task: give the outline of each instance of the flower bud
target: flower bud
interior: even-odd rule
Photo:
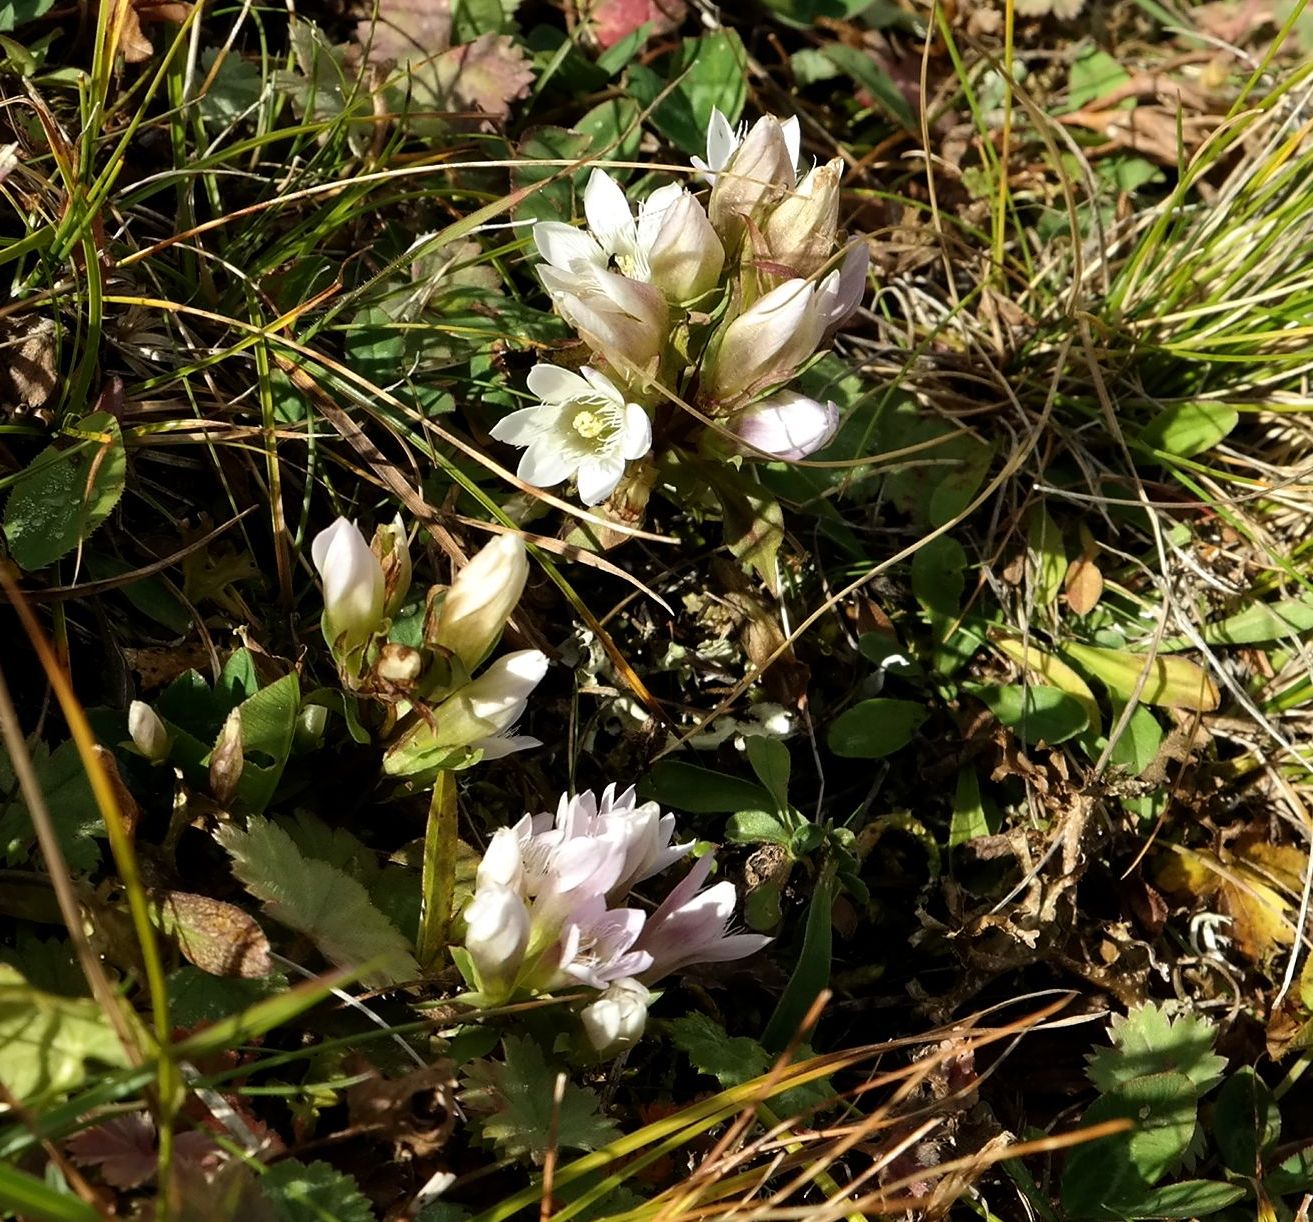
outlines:
[[[791,269],[796,276],[809,277],[822,267],[832,254],[838,225],[840,196],[839,185],[843,168],[843,161],[837,158],[811,170],[802,180],[792,194],[786,196],[771,212],[764,224],[763,234],[770,259]]]
[[[331,526],[317,535],[311,547],[313,561],[323,581],[325,634],[332,648],[347,653],[363,644],[378,627],[384,615],[385,581],[382,567],[358,528],[344,517],[339,517]]]
[[[464,944],[477,972],[481,991],[490,999],[500,999],[512,992],[530,938],[530,914],[522,898],[505,886],[480,887],[465,911],[466,933]]]
[[[153,763],[159,763],[167,758],[170,750],[170,737],[161,719],[149,705],[139,700],[133,700],[130,705],[128,713],[128,726],[132,742],[141,755]]]
[[[815,350],[824,332],[824,323],[815,305],[813,286],[803,279],[791,279],[773,289],[728,324],[703,391],[712,401],[725,402],[744,397],[773,383],[785,381]]]
[[[446,595],[438,619],[435,637],[437,643],[459,658],[468,673],[472,673],[493,648],[522,594],[528,575],[528,564],[524,543],[518,535],[502,533],[487,543],[459,573]]]
[[[412,576],[412,566],[405,528],[398,513],[393,523],[377,526],[370,548],[378,560],[384,576],[385,599],[384,614],[386,618],[394,617],[404,601],[410,587]]]
[[[747,445],[743,452],[751,457],[754,451],[762,451],[781,460],[790,461],[804,458],[830,442],[837,431],[840,418],[838,409],[833,402],[822,403],[786,389],[742,410],[729,423],[730,430]]]
[[[578,331],[582,340],[624,374],[632,370],[647,372],[657,367],[669,334],[669,307],[659,288],[610,271],[600,271],[580,263],[564,271],[548,263],[539,266],[539,275],[560,315]],[[550,247],[538,241],[545,258]],[[542,227],[535,227],[535,238]]]
[[[632,979],[621,979],[612,983],[597,1001],[583,1009],[580,1016],[586,1034],[595,1051],[605,1057],[613,1056],[636,1043],[644,1031],[651,994],[645,986]]]
[[[490,841],[476,872],[476,887],[480,889],[491,887],[518,889],[523,877],[523,864],[519,834],[512,828],[504,827],[497,830]]]
[[[711,223],[730,245],[741,236],[745,219],[762,203],[774,203],[795,186],[799,148],[799,131],[796,116],[783,123],[772,116],[763,116],[753,126],[743,141],[729,156],[717,173],[708,207]]]
[[[823,327],[827,332],[842,325],[859,306],[866,290],[866,280],[870,259],[869,247],[863,242],[855,242],[846,251],[837,269],[829,273],[817,287],[815,303]]]
[[[672,302],[689,302],[710,291],[718,283],[724,262],[724,249],[701,203],[685,189],[674,185],[658,189],[640,208],[638,235],[640,245],[645,245],[651,280]]]

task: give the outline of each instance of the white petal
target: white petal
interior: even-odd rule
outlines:
[[[713,108],[707,131],[707,165],[711,171],[718,171],[723,168],[739,143],[733,128],[724,114],[717,108]]]
[[[493,438],[511,445],[525,446],[552,430],[559,415],[559,409],[549,405],[538,405],[513,411],[495,423],[489,432]]]
[[[521,736],[508,733],[474,741],[470,746],[483,752],[482,760],[487,761],[500,759],[520,751],[541,746],[543,742],[530,736]]]
[[[797,115],[791,117],[780,125],[783,136],[791,157],[792,163],[796,170],[799,164],[801,152],[800,143],[800,124]]]
[[[618,405],[624,403],[624,396],[611,380],[602,372],[591,367],[585,366],[580,371],[586,383],[586,390],[590,388],[592,392],[601,396],[610,402]]]
[[[646,251],[650,251],[667,221],[676,219],[670,215],[672,211],[688,193],[680,184],[669,184],[656,190],[640,205],[637,226],[637,242]]]
[[[626,460],[634,460],[644,457],[651,448],[652,440],[651,422],[647,414],[638,404],[626,404],[621,453]]]
[[[561,222],[540,222],[534,226],[533,237],[540,255],[551,265],[562,270],[570,270],[580,263],[605,269],[607,260],[604,252],[591,235]]]
[[[574,463],[556,440],[551,437],[542,437],[525,452],[520,461],[517,471],[518,477],[528,483],[541,488],[553,487],[566,479],[574,472]]]
[[[613,492],[623,476],[625,464],[620,455],[608,456],[587,459],[580,466],[577,474],[579,495],[584,504],[591,506],[601,503]]]
[[[632,249],[636,240],[635,222],[628,202],[622,189],[605,170],[593,169],[584,193],[584,208],[589,227],[600,246],[610,254]]]
[[[560,403],[588,392],[588,383],[578,373],[549,364],[538,363],[530,371],[527,378],[528,389],[544,403]]]

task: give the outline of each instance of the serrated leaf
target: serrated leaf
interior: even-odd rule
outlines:
[[[234,872],[252,894],[262,901],[267,915],[309,937],[327,958],[340,965],[354,966],[381,959],[380,966],[363,978],[372,985],[388,985],[418,977],[419,970],[407,940],[372,903],[363,885],[329,863],[305,857],[283,829],[263,818],[252,816],[245,831],[231,823],[220,829],[218,839],[233,857]]]
[[[716,1079],[722,1088],[733,1088],[766,1072],[774,1060],[758,1042],[748,1037],[730,1037],[717,1022],[703,1014],[695,1013],[688,1016],[672,1020],[667,1024],[673,1043],[688,1056],[695,1069]]]
[[[108,517],[122,495],[126,470],[126,457],[118,421],[107,412],[96,412],[81,419],[69,432],[78,437],[73,445],[52,445],[42,452],[16,480],[6,505],[5,532],[13,559],[27,571],[43,568],[76,548]]]
[[[99,1002],[89,998],[70,998],[35,990],[16,970],[0,963],[0,1080],[21,1101],[50,1093],[71,1090],[86,1079],[88,1060],[121,1069],[130,1063]]]
[[[1139,696],[1141,702],[1165,707],[1208,712],[1217,708],[1221,698],[1216,685],[1201,667],[1183,658],[1162,656],[1149,657],[1120,650],[1091,646],[1075,642],[1064,642],[1061,651],[1101,681],[1115,697],[1124,702],[1132,698],[1141,676],[1147,670],[1147,676]]]
[[[1135,1079],[1150,1074],[1171,1071],[1188,1077],[1197,1096],[1201,1095],[1220,1082],[1226,1060],[1211,1051],[1218,1032],[1212,1023],[1194,1014],[1184,1014],[1174,1018],[1156,1004],[1146,1003],[1134,1008],[1126,1016],[1114,1016],[1109,1023],[1109,1035],[1114,1047],[1090,1055],[1087,1071],[1089,1078],[1104,1093],[1116,1091]]]
[[[617,1136],[616,1124],[600,1112],[600,1101],[592,1091],[567,1081],[558,1109],[554,1102],[559,1069],[548,1064],[539,1046],[532,1039],[507,1036],[503,1042],[504,1062],[477,1061],[468,1068],[462,1102],[472,1110],[488,1114],[482,1125],[482,1135],[504,1157],[528,1156],[539,1162],[550,1148],[555,1126],[555,1142],[563,1149],[597,1150]]]
[[[305,1164],[293,1159],[286,1159],[274,1164],[260,1179],[260,1187],[277,1212],[279,1222],[374,1222],[374,1211],[354,1179],[322,1161]]]
[[[837,717],[830,727],[827,736],[827,745],[837,755],[850,758],[883,758],[897,751],[909,743],[928,716],[928,711],[920,702],[880,697],[861,701]]]

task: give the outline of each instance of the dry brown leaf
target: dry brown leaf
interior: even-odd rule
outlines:
[[[256,920],[236,905],[205,896],[170,890],[157,902],[161,926],[176,939],[183,954],[193,965],[212,975],[252,979],[266,977],[274,970],[268,940]]]
[[[158,1166],[158,1140],[154,1123],[146,1112],[117,1116],[82,1131],[67,1140],[64,1146],[77,1166],[97,1168],[107,1184],[120,1189],[132,1189],[142,1186],[154,1177]],[[173,1140],[173,1159],[206,1170],[212,1170],[223,1156],[220,1148],[209,1135],[198,1131],[175,1133]]]
[[[379,0],[376,19],[358,22],[356,29],[356,39],[367,51],[367,59],[374,63],[392,62],[399,63],[412,58],[426,59],[446,50],[451,46],[452,16],[449,0]]]
[[[1094,558],[1088,554],[1071,561],[1064,579],[1064,592],[1067,603],[1073,612],[1081,615],[1088,614],[1098,603],[1104,588],[1103,576]]]
[[[0,344],[0,409],[9,412],[34,410],[44,405],[54,391],[57,379],[56,356],[56,325],[50,318],[40,318],[6,329],[5,339]]]
[[[392,1141],[395,1149],[420,1158],[430,1156],[445,1145],[453,1130],[457,1112],[454,1095],[456,1083],[453,1064],[444,1061],[415,1071],[395,1080],[373,1077],[349,1088],[346,1096],[352,1128]]]

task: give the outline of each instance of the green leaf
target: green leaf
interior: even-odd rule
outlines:
[[[1056,657],[1016,638],[1000,636],[992,640],[996,648],[1020,666],[1042,678],[1048,686],[1059,689],[1078,701],[1086,714],[1088,727],[1095,735],[1102,734],[1102,717],[1097,700],[1088,685],[1078,672]]]
[[[1120,1203],[1115,1207],[1110,1205],[1106,1216],[1158,1219],[1194,1218],[1214,1213],[1236,1203],[1248,1195],[1246,1186],[1217,1181],[1203,1180],[1183,1180],[1146,1191],[1134,1199]]]
[[[779,594],[779,580],[777,556],[784,537],[783,512],[778,502],[744,477],[724,466],[714,486],[722,506],[722,520],[725,542],[736,559],[750,566],[773,594]]]
[[[1156,716],[1145,705],[1137,705],[1132,713],[1125,729],[1110,753],[1109,760],[1113,765],[1124,768],[1133,776],[1141,776],[1157,759],[1163,736],[1163,730]],[[1122,709],[1116,708],[1113,719],[1114,726],[1120,718]]]
[[[54,0],[0,0],[0,31],[14,30],[44,15],[54,7]]]
[[[817,881],[810,900],[807,920],[797,962],[777,1006],[762,1035],[761,1043],[769,1051],[780,1052],[794,1038],[808,1011],[822,990],[828,986],[832,959],[832,913],[835,895],[835,882],[832,867],[827,865]]]
[[[286,978],[279,973],[264,978],[248,979],[214,976],[187,963],[168,977],[169,1014],[176,1027],[191,1027],[230,1017],[258,1002],[287,989]]]
[[[911,564],[911,586],[914,597],[928,612],[945,619],[957,618],[965,586],[966,553],[961,544],[951,536],[942,535],[933,539],[914,554]]]
[[[677,82],[651,113],[654,126],[686,154],[705,154],[707,128],[713,109],[718,107],[734,125],[746,99],[747,55],[737,32],[723,27],[698,38],[684,39],[680,49],[672,56],[664,75],[638,64],[631,65],[627,75],[629,93],[644,109],[654,104],[670,82]]]
[[[742,810],[770,810],[773,806],[771,796],[759,786],[746,780],[675,760],[664,760],[654,765],[639,783],[639,792],[644,801],[656,801],[661,805],[692,813],[730,813]]]
[[[780,740],[763,735],[753,735],[746,739],[746,754],[756,776],[774,800],[776,809],[782,812],[788,808],[788,790],[791,767],[790,755],[787,746]]]
[[[956,847],[973,839],[993,834],[1000,824],[997,811],[987,810],[980,790],[979,779],[974,767],[969,766],[960,770],[957,778],[949,836],[949,847]]]
[[[482,1139],[494,1145],[502,1158],[528,1156],[540,1161],[554,1141],[564,1149],[597,1150],[618,1135],[615,1123],[600,1112],[600,1101],[592,1091],[567,1081],[558,1111],[554,1103],[559,1069],[548,1065],[538,1044],[533,1039],[507,1036],[503,1043],[505,1062],[479,1061],[468,1067],[462,1101],[472,1112],[490,1113],[481,1125]]]
[[[1062,590],[1067,567],[1067,559],[1060,530],[1042,504],[1036,504],[1027,515],[1028,566],[1034,582],[1034,593],[1037,604],[1046,607],[1054,604]]]
[[[836,41],[822,48],[824,54],[838,68],[870,93],[880,107],[907,130],[914,133],[917,129],[916,119],[908,102],[890,75],[867,50]]]
[[[1111,54],[1092,46],[1072,62],[1069,76],[1068,103],[1071,110],[1078,110],[1129,82],[1132,78]],[[1122,101],[1121,106],[1134,105],[1134,98]]]
[[[89,998],[70,998],[36,990],[13,968],[0,964],[0,1080],[21,1101],[51,1093],[67,1091],[81,1084],[87,1077],[86,1061],[122,1068],[130,1063],[99,1002]]]
[[[1086,729],[1088,724],[1088,715],[1081,701],[1060,689],[1043,685],[1017,685],[964,684],[964,688],[982,701],[1002,724],[1014,730],[1023,742],[1032,745],[1041,742],[1051,745],[1062,742]]]
[[[1116,1091],[1132,1080],[1146,1074],[1168,1071],[1179,1072],[1190,1079],[1197,1094],[1202,1095],[1220,1081],[1227,1061],[1211,1051],[1218,1032],[1212,1023],[1194,1014],[1185,1014],[1175,1018],[1153,1002],[1134,1007],[1126,1016],[1114,1016],[1109,1023],[1109,1034],[1113,1047],[1090,1055],[1087,1072],[1091,1081],[1104,1093]]]
[[[705,1014],[695,1013],[685,1017],[672,1020],[667,1024],[673,1043],[688,1056],[695,1069],[716,1079],[723,1089],[733,1088],[765,1073],[774,1061],[771,1055],[755,1040],[743,1036],[730,1037],[721,1026]]]
[[[1140,443],[1158,451],[1184,458],[1192,457],[1213,448],[1234,429],[1239,419],[1238,411],[1226,404],[1211,402],[1187,402],[1173,405],[1165,409],[1147,423],[1138,435]]]
[[[512,187],[522,188],[548,180],[547,184],[518,204],[514,210],[516,219],[522,222],[556,221],[570,223],[579,212],[583,189],[590,170],[586,165],[577,170],[555,165],[531,164],[536,160],[580,160],[587,156],[593,141],[589,135],[552,126],[533,128],[522,139],[516,152],[516,163],[511,171]]]
[[[103,1215],[70,1192],[60,1191],[41,1180],[7,1163],[0,1163],[0,1208],[8,1215],[11,1211],[19,1217],[37,1222],[101,1222]],[[0,8],[0,20],[4,11]]]
[[[407,940],[372,903],[363,885],[328,863],[304,856],[286,831],[265,819],[252,816],[245,831],[230,823],[219,830],[218,839],[233,857],[233,871],[252,894],[262,901],[267,915],[304,934],[334,963],[353,966],[379,960],[364,980],[373,985],[386,985],[415,978],[420,973]]]
[[[240,705],[241,733],[244,763],[231,808],[239,812],[262,812],[273,797],[292,748],[301,704],[298,676],[294,673],[285,676],[259,691]]]
[[[1200,634],[1205,643],[1212,645],[1250,645],[1288,639],[1313,630],[1313,598],[1307,597],[1283,600],[1271,604],[1256,602],[1223,620],[1203,625]],[[1181,647],[1188,647],[1189,642],[1181,642]]]
[[[69,432],[85,435],[71,445],[51,445],[38,456],[16,481],[6,505],[5,531],[13,559],[27,571],[43,568],[76,548],[107,518],[123,494],[126,460],[119,424],[108,412],[96,412],[80,420]]]
[[[260,1179],[260,1186],[268,1200],[273,1204],[279,1222],[373,1222],[375,1216],[372,1207],[354,1179],[322,1161],[305,1164],[293,1159],[284,1159],[274,1164]]]
[[[1236,1174],[1251,1178],[1261,1178],[1265,1154],[1276,1144],[1281,1132],[1280,1111],[1268,1087],[1250,1066],[1242,1066],[1226,1080],[1215,1101],[1210,1129],[1226,1166]]]
[[[75,743],[69,740],[47,755],[44,748],[38,745],[31,750],[38,785],[45,799],[56,836],[69,867],[81,873],[90,872],[100,859],[97,838],[106,834],[102,818]],[[20,795],[16,795],[9,808],[0,819],[0,853],[13,863],[28,857],[35,842],[35,833],[26,804]]]
[[[1139,698],[1141,702],[1166,707],[1208,712],[1216,709],[1220,701],[1218,689],[1206,672],[1194,663],[1182,658],[1158,656],[1151,658],[1126,651],[1092,646],[1066,641],[1061,650],[1080,666],[1104,683],[1110,693],[1123,702],[1130,700],[1146,667],[1148,674]]]
[[[829,728],[827,743],[833,754],[851,758],[883,758],[897,751],[909,743],[928,716],[928,710],[919,702],[890,698],[879,697],[861,701],[838,716]]]
[[[792,837],[792,830],[782,822],[778,814],[772,811],[760,810],[743,810],[732,815],[726,826],[725,839],[732,843],[747,844],[770,843],[788,845]]]

